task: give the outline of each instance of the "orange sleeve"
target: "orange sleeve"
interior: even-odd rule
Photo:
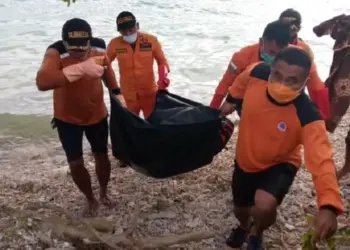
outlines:
[[[307,88],[310,95],[311,99],[313,99],[313,92],[317,91],[322,90],[325,86],[324,82],[321,80],[318,74],[316,65],[314,61],[314,56],[312,51],[310,47],[304,42],[300,40],[299,41],[299,46],[297,46],[297,47],[301,48],[309,54],[312,60],[312,63],[310,71],[309,78],[307,84]]]
[[[41,91],[45,91],[50,90],[61,87],[69,83],[69,82],[64,75],[62,71],[61,64],[61,60],[59,52],[55,49],[49,48],[46,52],[40,68],[37,74],[36,78],[36,82],[37,88]]]
[[[305,43],[299,40],[299,42],[298,40],[299,45],[289,45],[289,47],[295,47],[301,49],[302,49],[308,53],[312,59],[312,63],[309,75],[309,78],[306,85],[307,88],[311,98],[312,100],[312,93],[315,91],[322,90],[325,86],[324,82],[321,80],[318,74],[317,70],[316,65],[313,59],[313,53],[311,52],[311,48]]]
[[[241,50],[235,53],[234,53],[224,74],[215,91],[216,95],[226,96],[227,93],[229,88],[235,80],[238,75],[244,70],[245,66],[245,59],[247,55],[246,56],[245,50]]]
[[[343,204],[341,199],[340,192],[336,176],[336,170],[334,162],[332,158],[333,152],[327,134],[324,121],[318,120],[304,126],[302,130],[302,136],[304,148],[305,162],[306,167],[312,176],[316,191],[318,207],[327,206],[333,206],[339,213],[343,212]]]
[[[297,42],[297,47],[299,47],[306,51],[312,59],[313,61],[314,59],[314,55],[312,51],[310,46],[300,38],[299,38]]]
[[[325,86],[324,82],[321,80],[318,74],[315,63],[313,61],[310,71],[309,78],[307,83],[307,87],[308,91],[312,99],[312,93],[313,91],[317,91],[323,89]]]
[[[107,47],[107,56],[110,62],[113,62],[115,60],[116,56],[116,52],[114,44],[115,44],[115,40],[113,38],[109,43]]]
[[[308,44],[305,43],[305,48],[306,50],[310,56],[313,61],[314,59],[314,54],[311,48]]]
[[[158,66],[166,66],[166,67],[169,73],[170,72],[170,68],[167,60],[164,53],[161,45],[157,38],[156,40],[155,38],[154,46],[154,50],[153,51],[154,57],[157,62]]]
[[[105,76],[107,82],[107,86],[110,90],[114,90],[119,89],[119,87],[116,78],[115,73],[112,67],[111,62],[108,57],[106,57],[105,62],[106,67]]]

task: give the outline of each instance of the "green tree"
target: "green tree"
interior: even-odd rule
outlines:
[[[62,0],[62,1],[67,3],[67,6],[70,6],[71,3],[74,3],[78,0]]]

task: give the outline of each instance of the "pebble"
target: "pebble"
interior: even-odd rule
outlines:
[[[32,226],[33,220],[32,218],[28,218],[27,220],[27,224],[30,228]]]
[[[148,217],[150,220],[157,219],[173,219],[177,217],[176,213],[175,213],[171,211],[164,211],[162,212],[157,213],[153,214],[152,214]]]
[[[200,221],[199,218],[195,218],[195,219],[190,221],[186,223],[186,227],[187,226],[191,228],[194,228],[200,225]]]
[[[291,231],[295,230],[295,227],[294,226],[289,224],[285,224],[284,226],[287,230]]]

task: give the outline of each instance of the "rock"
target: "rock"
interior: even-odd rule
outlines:
[[[7,223],[5,221],[1,220],[0,221],[0,231],[1,233],[2,229],[5,229],[7,225]]]
[[[298,244],[299,242],[299,241],[296,236],[291,236],[293,237],[288,238],[288,242],[290,245],[294,245],[293,246]]]
[[[305,220],[295,223],[295,226],[298,227],[306,227],[308,224],[306,220]]]
[[[38,239],[40,243],[46,247],[48,247],[52,245],[52,241],[50,236],[49,235],[42,232],[40,232],[37,236]]]
[[[64,242],[62,246],[64,249],[75,249],[73,248],[72,248],[71,244],[68,242]]]
[[[115,221],[115,219],[114,215],[111,215],[107,217],[106,220],[109,221]]]
[[[63,166],[65,167],[61,167],[53,170],[53,175],[56,176],[65,176],[70,174],[70,171],[69,166]]]
[[[291,231],[295,230],[295,227],[294,226],[289,224],[286,224],[284,225],[287,230]]]
[[[193,219],[195,220],[190,220],[190,221],[186,223],[186,227],[187,226],[191,228],[194,228],[200,225],[200,220],[197,218]]]
[[[147,218],[151,220],[158,219],[173,219],[177,217],[176,213],[175,213],[171,211],[162,211],[164,212],[154,213],[156,214],[152,214]]]
[[[42,183],[33,183],[32,190],[32,192],[36,193],[43,188],[43,187]]]
[[[32,218],[28,218],[27,220],[27,224],[30,228],[31,227],[33,223],[33,219]]]
[[[119,235],[123,233],[124,231],[122,227],[117,227],[115,230],[114,234],[117,235]]]
[[[183,214],[183,217],[187,220],[192,220],[193,218],[194,217],[190,214],[187,213]]]
[[[18,184],[14,182],[13,181],[10,185],[11,188],[13,189],[17,189],[18,188]]]
[[[24,234],[23,232],[22,237],[27,243],[33,244],[36,243],[36,239],[34,237],[27,234]]]
[[[301,209],[302,208],[298,208],[297,206],[293,206],[289,208],[290,213],[295,214],[296,214],[300,213]]]
[[[37,160],[41,158],[41,155],[37,154],[39,155],[35,155],[31,157],[31,160]]]
[[[156,203],[153,206],[154,209],[160,210],[164,210],[168,208],[169,206],[169,202],[165,199],[158,199],[157,201],[156,199]]]

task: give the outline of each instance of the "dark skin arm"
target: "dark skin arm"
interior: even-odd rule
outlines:
[[[320,120],[308,124],[302,128],[302,135],[304,148],[305,162],[306,167],[312,176],[317,195],[317,202],[319,207],[319,211],[316,217],[315,224],[315,230],[314,241],[325,239],[333,235],[337,228],[337,215],[343,212],[343,206],[340,194],[338,183],[336,176],[336,170],[334,162],[332,158],[333,155],[332,148],[329,141],[324,122]]]

